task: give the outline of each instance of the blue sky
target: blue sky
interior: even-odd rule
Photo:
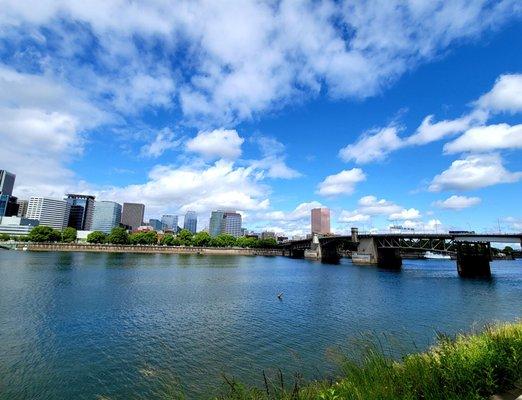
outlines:
[[[61,197],[67,192],[87,192],[104,200],[145,202],[148,218],[195,209],[204,228],[210,209],[223,208],[241,210],[247,228],[298,235],[309,231],[309,209],[322,204],[331,208],[333,230],[343,232],[356,225],[365,230],[386,230],[393,223],[425,231],[460,229],[521,231],[522,133],[522,6],[516,1],[417,1],[403,2],[275,1],[259,2],[151,1],[140,3],[115,0],[82,4],[64,1],[42,1],[30,6],[14,1],[0,1],[0,156],[1,166],[17,174],[16,196],[24,198],[34,195]]]

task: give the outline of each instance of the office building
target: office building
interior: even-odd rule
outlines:
[[[48,226],[62,231],[68,225],[70,206],[67,201],[42,197],[31,197],[29,201],[27,212],[27,219],[35,219],[39,221],[39,225]]]
[[[311,230],[312,234],[330,234],[330,210],[327,208],[315,208],[311,210]]]
[[[136,203],[123,203],[123,207],[122,211],[121,222],[123,224],[131,227],[131,230],[135,230],[139,227],[143,225],[143,222],[145,206],[144,204]]]
[[[166,228],[163,222],[157,219],[149,219],[149,225],[153,230],[158,231],[162,231]]]
[[[35,220],[13,216],[9,217],[0,217],[0,234],[7,234],[11,236],[24,236],[28,234],[33,228],[39,224],[38,220]]]
[[[240,214],[236,212],[224,212],[224,233],[231,235],[235,237],[239,237],[242,236],[242,218]]]
[[[170,231],[177,232],[178,224],[178,217],[177,215],[173,215],[167,214],[169,215],[163,215],[161,219],[162,224],[164,225],[164,229]]]
[[[19,207],[17,202],[17,198],[13,196],[6,194],[0,194],[0,217],[6,216],[7,217],[13,216],[17,216]]]
[[[186,229],[195,234],[197,230],[197,215],[195,211],[187,211],[184,218],[184,229]]]
[[[15,181],[16,175],[4,170],[0,170],[0,194],[11,196],[12,196]]]
[[[22,200],[18,199],[17,201],[18,207],[17,217],[25,218],[27,214],[28,202],[28,200]]]
[[[68,226],[80,230],[90,230],[91,228],[95,201],[95,197],[90,195],[72,194],[67,194],[65,200],[69,203],[70,210]]]
[[[220,234],[224,231],[224,212],[222,211],[212,211],[209,223],[209,232],[210,236],[214,237]]]
[[[276,236],[275,232],[265,231],[261,233],[261,239],[275,239],[276,237]]]
[[[96,231],[100,231],[106,233],[110,233],[112,229],[120,225],[122,210],[122,206],[116,202],[108,201],[96,201],[94,204],[94,210],[93,214],[91,230]]]

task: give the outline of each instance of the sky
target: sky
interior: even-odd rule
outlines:
[[[301,235],[310,231],[310,208],[322,206],[330,207],[333,232],[346,233],[353,225],[364,231],[387,231],[393,224],[421,231],[473,230],[483,232],[522,232],[522,5],[518,0],[288,1],[166,1],[93,0],[88,2],[45,0],[34,2],[0,0],[0,167],[17,175],[14,195],[24,199],[35,195],[59,198],[70,192],[96,195],[98,200],[145,203],[147,219],[196,210],[201,230],[206,227],[211,209],[240,210],[247,229]]]

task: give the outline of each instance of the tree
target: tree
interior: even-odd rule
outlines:
[[[187,229],[182,229],[178,234],[177,236],[181,243],[186,246],[192,244],[192,240],[193,234]]]
[[[513,252],[513,248],[510,246],[505,246],[504,250],[503,251],[504,254],[512,254]]]
[[[47,226],[43,226],[39,225],[32,228],[28,235],[29,241],[34,242],[55,242],[61,240],[61,232]]]
[[[263,248],[272,248],[277,247],[277,243],[276,239],[272,238],[268,238],[266,239],[262,239],[258,241],[258,247]]]
[[[77,240],[77,231],[75,228],[71,227],[66,227],[62,232],[62,242],[67,243],[71,243]]]
[[[3,234],[0,234],[0,241],[8,241],[10,238],[11,237],[7,234],[5,233],[1,233]]]
[[[238,237],[236,241],[236,245],[243,248],[253,248],[257,247],[258,243],[257,239],[252,237]]]
[[[156,231],[149,231],[147,232],[140,232],[134,233],[129,236],[129,239],[130,243],[135,245],[137,244],[150,245],[157,244],[158,240]]]
[[[212,241],[212,237],[210,236],[208,232],[201,231],[196,234],[195,234],[192,240],[193,244],[200,247],[208,246],[210,245]]]
[[[175,237],[171,234],[166,234],[161,238],[160,243],[161,245],[172,246],[173,246],[174,238]]]
[[[92,231],[87,237],[87,242],[90,243],[102,244],[107,242],[107,237],[108,235],[103,232],[99,231]]]
[[[236,239],[234,236],[227,234],[220,234],[218,235],[212,239],[212,243],[211,241],[213,247],[232,247],[236,245]]]
[[[111,232],[108,237],[108,242],[112,244],[128,244],[129,242],[129,235],[127,231],[127,230],[121,227],[116,227],[111,230]]]

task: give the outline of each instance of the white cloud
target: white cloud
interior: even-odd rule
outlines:
[[[352,212],[344,210],[343,210],[340,215],[338,219],[339,222],[345,223],[360,222],[364,222],[368,221],[371,217],[370,215],[358,213],[357,211],[352,211]]]
[[[188,151],[197,153],[206,158],[222,158],[232,160],[238,158],[241,154],[241,147],[244,141],[244,139],[239,136],[236,130],[217,129],[212,131],[201,131],[193,138],[186,143],[186,148]]]
[[[444,152],[449,154],[453,153],[470,152],[487,152],[504,149],[518,149],[522,148],[522,124],[511,126],[502,122],[502,124],[492,125],[473,128],[468,130],[462,135],[453,141],[444,145]]]
[[[501,156],[495,153],[490,155],[470,155],[465,158],[454,161],[449,168],[433,178],[432,182],[429,186],[429,190],[435,192],[446,190],[471,190],[498,184],[503,183],[511,183],[516,182],[522,178],[522,172],[511,172],[505,169]]]
[[[377,199],[377,197],[370,195],[361,198],[358,203],[359,206],[358,209],[361,213],[371,215],[388,215],[400,212],[402,208],[394,203],[385,199]]]
[[[319,183],[317,193],[323,196],[335,196],[343,194],[351,194],[354,192],[356,184],[365,180],[366,176],[362,170],[358,168],[354,168],[350,170],[344,170],[334,175],[327,176],[323,181]]]
[[[477,102],[478,106],[490,111],[498,112],[505,111],[513,113],[522,111],[522,74],[506,74],[499,77],[491,91],[482,96]]]
[[[347,162],[353,160],[359,164],[367,163],[372,161],[384,159],[388,153],[402,147],[402,142],[397,134],[399,129],[393,125],[385,128],[369,131],[365,133],[353,144],[348,145],[340,150],[339,155],[343,161]]]
[[[177,148],[180,144],[180,140],[175,140],[175,135],[173,131],[168,128],[164,128],[158,132],[156,136],[153,141],[143,146],[140,151],[140,154],[145,157],[149,157],[156,158],[162,155],[165,151]]]
[[[262,210],[269,208],[268,188],[261,183],[258,176],[252,168],[237,167],[231,162],[220,160],[211,165],[186,165],[178,167],[158,165],[150,171],[147,183],[109,188],[98,191],[98,197],[103,200],[133,201],[145,203],[147,207],[146,212],[150,215],[158,215],[169,210],[178,210],[182,212],[193,209],[199,213],[208,213],[211,209]]]
[[[421,216],[420,211],[416,209],[412,208],[408,209],[404,209],[399,212],[393,213],[389,215],[389,219],[392,220],[410,220],[419,219]]]
[[[457,134],[464,131],[474,124],[481,123],[485,120],[486,114],[480,111],[474,111],[474,112],[459,118],[452,120],[444,120],[433,123],[433,115],[426,116],[421,124],[417,129],[415,133],[405,139],[406,144],[411,145],[422,145],[443,139],[448,136]]]
[[[253,139],[258,144],[261,150],[262,155],[262,159],[252,161],[252,166],[266,170],[266,176],[272,178],[291,179],[303,176],[300,172],[288,166],[286,162],[285,146],[274,138],[264,136],[260,136]]]
[[[448,198],[442,201],[440,200],[435,202],[434,205],[440,208],[447,209],[456,210],[460,210],[474,206],[480,203],[481,199],[478,197],[469,197],[463,196],[453,195]]]

